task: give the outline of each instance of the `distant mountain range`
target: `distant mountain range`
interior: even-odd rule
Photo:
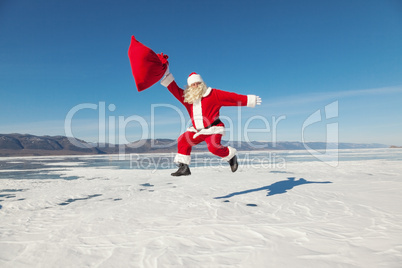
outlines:
[[[64,136],[38,136],[26,134],[0,134],[0,157],[15,156],[34,156],[57,155],[80,155],[130,153],[163,153],[176,152],[177,142],[171,139],[152,139],[141,140],[125,145],[121,145],[107,144],[100,146],[80,140],[70,139]],[[309,142],[304,144],[300,142],[277,142],[274,144],[271,142],[261,142],[227,141],[223,141],[223,145],[230,145],[241,151],[264,150],[305,150],[305,145],[315,150],[326,149],[328,145],[324,142]],[[338,149],[388,148],[389,145],[379,144],[338,143]],[[208,151],[204,143],[194,147],[194,151]],[[328,148],[337,148],[329,144]]]

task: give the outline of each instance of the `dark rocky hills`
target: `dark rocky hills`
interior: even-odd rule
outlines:
[[[97,154],[138,153],[163,153],[176,152],[177,142],[171,139],[146,139],[123,145],[107,144],[100,146],[77,139],[73,139],[63,136],[38,136],[27,134],[0,134],[0,156],[4,157],[11,156],[33,156],[56,155],[88,155]],[[223,145],[230,145],[241,151],[266,150],[304,150],[306,146],[315,150],[326,149],[327,145],[325,142],[311,142],[304,144],[301,142],[275,142],[277,143],[267,142],[223,141]],[[344,143],[337,144],[339,149],[379,148],[385,148],[389,146],[380,144],[366,144]],[[194,151],[208,151],[204,142],[194,148]],[[329,148],[336,148],[336,144],[328,144]]]

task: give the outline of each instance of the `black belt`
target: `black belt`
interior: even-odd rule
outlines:
[[[203,129],[209,129],[209,128],[217,125],[221,123],[222,123],[220,119],[218,119],[220,118],[216,119],[213,123]]]

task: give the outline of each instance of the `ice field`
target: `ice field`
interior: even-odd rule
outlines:
[[[236,173],[232,173],[227,163],[222,163],[208,153],[194,154],[191,169],[192,175],[185,177],[170,177],[175,168],[171,161],[174,154],[134,155],[123,161],[114,155],[92,156],[0,158],[0,267],[253,267],[402,267],[402,149],[339,150],[339,161],[336,166],[320,161],[303,151],[267,152],[239,152],[240,166]]]

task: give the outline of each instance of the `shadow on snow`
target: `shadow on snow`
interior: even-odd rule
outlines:
[[[273,196],[273,195],[286,193],[289,189],[290,190],[296,186],[302,185],[304,184],[321,183],[319,184],[333,183],[329,181],[324,182],[320,182],[308,181],[303,178],[301,178],[297,180],[296,181],[294,177],[290,177],[286,179],[288,180],[279,181],[267,186],[262,187],[253,189],[251,189],[239,192],[235,192],[224,196],[219,197],[215,197],[214,199],[218,199],[229,198],[237,195],[241,195],[250,193],[255,192],[266,190],[268,191],[267,196]]]

